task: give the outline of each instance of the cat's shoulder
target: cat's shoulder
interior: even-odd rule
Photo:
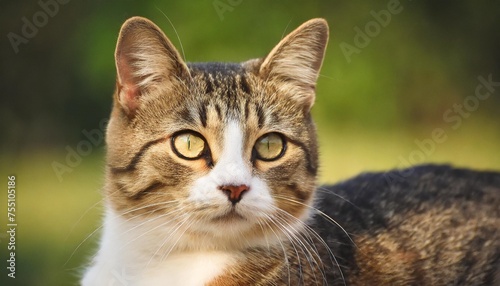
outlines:
[[[397,169],[385,172],[367,172],[333,185],[322,186],[318,188],[315,205],[316,208],[330,216],[334,216],[339,221],[345,219],[345,223],[355,223],[371,218],[380,217],[381,222],[396,214],[401,214],[413,212],[418,213],[426,212],[433,209],[464,208],[464,212],[474,213],[473,208],[465,208],[466,206],[485,207],[491,208],[493,216],[500,216],[500,208],[494,206],[500,205],[500,172],[494,171],[480,171],[443,165],[426,164],[404,169]]]
[[[459,168],[448,165],[425,164],[403,169],[396,169],[384,172],[366,172],[333,185],[323,186],[319,188],[320,197],[330,197],[333,192],[339,195],[346,195],[356,199],[363,200],[367,198],[380,198],[386,196],[403,196],[403,197],[423,195],[423,194],[449,197],[450,194],[469,196],[479,193],[487,192],[500,194],[500,172],[488,170],[481,171],[463,168]]]

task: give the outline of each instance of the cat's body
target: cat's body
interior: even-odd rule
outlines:
[[[427,165],[404,170],[381,173],[364,174],[319,192],[321,198],[316,206],[342,225],[355,244],[349,243],[349,239],[341,230],[331,228],[331,223],[323,219],[316,219],[314,227],[328,243],[340,264],[344,266],[346,278],[352,285],[500,285],[500,174],[493,172],[479,172],[442,166]]]
[[[118,77],[113,110],[107,132],[107,177],[105,189],[107,209],[100,249],[82,281],[83,285],[413,285],[494,285],[500,283],[500,173],[459,170],[441,166],[425,166],[399,172],[364,175],[331,187],[316,187],[318,163],[315,129],[310,114],[315,95],[315,85],[328,37],[326,21],[318,19],[307,22],[282,40],[267,57],[238,64],[185,64],[171,43],[155,25],[143,18],[131,18],[122,28],[116,51]]]

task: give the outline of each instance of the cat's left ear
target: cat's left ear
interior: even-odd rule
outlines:
[[[315,91],[316,83],[323,60],[328,39],[329,30],[326,20],[318,18],[307,21],[285,37],[278,44],[263,61],[259,70],[259,74],[269,82],[273,82],[280,89],[304,106],[307,111],[312,107],[315,99]]]

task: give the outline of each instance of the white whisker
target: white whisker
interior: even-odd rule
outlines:
[[[147,231],[142,233],[134,238],[130,240],[126,243],[122,245],[122,248],[144,236],[152,232],[157,229],[162,227],[170,223],[173,219],[171,220],[167,220],[156,226],[147,230]],[[162,219],[174,213],[178,213],[182,210],[180,209],[175,209],[170,212],[169,213],[154,217],[151,219],[145,222],[140,223],[139,225],[135,225],[135,226],[131,228],[134,229],[147,223],[148,223]],[[130,231],[132,229],[129,229],[122,234],[124,234]]]
[[[307,240],[303,240],[303,233],[291,224],[285,218],[281,217],[281,213],[277,213],[279,214],[275,217],[277,221],[280,221],[280,225],[282,225],[282,229],[289,233],[292,238],[296,241],[304,253],[305,257],[309,264],[311,270],[315,269],[314,264],[320,267],[319,271],[321,272],[323,279],[325,279],[324,269],[320,266],[321,258],[315,247],[312,243],[312,241],[308,242]],[[315,274],[314,279],[316,280],[316,284],[318,284]],[[276,209],[278,210],[287,213],[280,209]],[[313,250],[313,252],[310,251]]]
[[[175,34],[176,34],[177,39],[178,39],[181,50],[181,51],[184,61],[186,61],[185,53],[183,47],[182,42],[178,33],[175,27],[168,16],[162,11],[159,7],[155,6],[163,15],[168,21],[173,29]]]
[[[164,238],[162,243],[161,244],[152,256],[148,262],[146,267],[150,265],[150,264],[158,253],[164,247],[171,237],[175,235],[178,230],[190,219],[190,218],[189,214],[183,221],[177,223],[177,226],[170,233],[166,233],[169,235],[165,238]],[[175,247],[179,241],[186,230],[184,230],[182,234],[178,236],[177,240],[172,244],[167,252],[161,257],[160,261],[163,261],[171,252]],[[190,225],[192,225],[192,221],[191,224],[185,229],[188,229]]]
[[[269,222],[272,222],[272,218],[266,215],[267,220],[265,221],[263,221],[273,233],[276,237],[280,245],[283,252],[285,264],[287,266],[288,278],[288,285],[290,285],[291,274],[290,269],[290,265],[287,252],[283,243],[280,236],[276,233],[271,225],[269,225]]]
[[[346,286],[346,280],[340,265],[337,259],[330,248],[324,240],[316,231],[306,224],[297,218],[283,210],[279,209],[279,210],[303,225],[306,231],[312,233],[316,238],[324,247],[328,252],[331,259],[333,258],[332,265],[337,266],[343,282]],[[283,196],[276,196],[277,198],[285,200],[290,203],[302,205],[312,209],[320,214],[324,217],[330,222],[341,229],[347,236],[356,248],[357,247],[353,240],[343,227],[342,227],[334,220],[323,212],[314,207],[308,205],[289,197]]]
[[[292,203],[301,205],[311,209],[316,212],[317,212],[323,217],[333,224],[340,228],[346,235],[355,247],[357,248],[357,246],[354,241],[351,237],[349,233],[336,221],[325,213],[317,208],[314,207],[304,203],[285,196],[276,196],[276,197],[287,201]]]

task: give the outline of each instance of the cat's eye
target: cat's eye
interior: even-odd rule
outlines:
[[[256,154],[256,158],[265,161],[270,161],[275,160],[279,158],[284,154],[286,147],[286,142],[281,134],[277,133],[269,133],[260,137],[256,142],[254,148]]]
[[[191,131],[187,131],[178,134],[172,137],[172,148],[178,157],[183,158],[183,159],[192,160],[198,159],[203,156],[206,149],[206,145],[205,141],[201,135],[195,132]]]

